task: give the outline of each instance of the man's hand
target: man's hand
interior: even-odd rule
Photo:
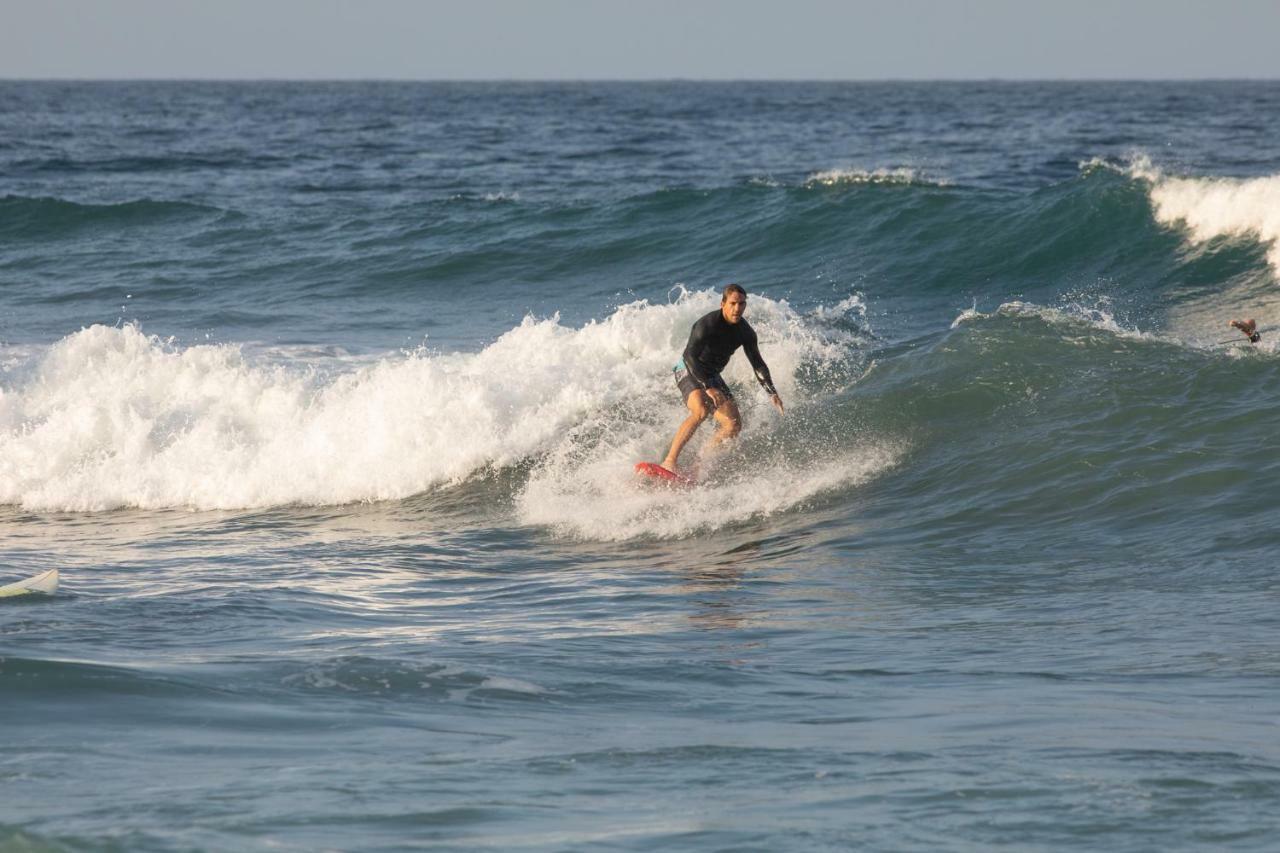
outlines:
[[[782,402],[780,398],[776,393],[771,396],[771,401],[781,415],[784,413],[784,407]]]

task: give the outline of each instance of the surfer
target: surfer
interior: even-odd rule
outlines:
[[[1243,333],[1251,344],[1255,344],[1259,342],[1261,338],[1261,333],[1257,329],[1256,319],[1248,318],[1250,319],[1234,319],[1229,322],[1230,327],[1237,329]]]
[[[720,308],[705,315],[694,324],[681,360],[674,368],[675,381],[690,413],[678,428],[662,467],[675,473],[680,452],[704,420],[713,415],[719,425],[710,445],[714,447],[739,434],[741,427],[741,416],[730,390],[720,375],[737,349],[743,348],[759,382],[779,412],[783,413],[783,404],[772,383],[769,370],[758,349],[756,333],[743,316],[747,300],[746,290],[737,284],[729,284],[723,289]]]

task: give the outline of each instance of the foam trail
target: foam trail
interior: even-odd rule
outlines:
[[[870,440],[839,455],[813,455],[804,461],[778,452],[759,452],[761,441],[745,452],[720,461],[721,468],[710,482],[690,489],[672,488],[640,482],[626,476],[630,463],[644,454],[643,442],[603,442],[588,459],[572,466],[544,465],[534,475],[518,498],[518,512],[522,522],[552,527],[564,535],[593,540],[625,540],[639,537],[679,538],[761,518],[800,506],[825,493],[860,485],[896,465],[902,451],[892,444]],[[668,441],[677,420],[648,437]]]
[[[554,452],[599,427],[638,439],[643,433],[633,409],[666,421],[679,405],[669,374],[693,320],[716,304],[715,292],[681,293],[672,304],[631,303],[581,328],[568,328],[555,319],[527,319],[477,354],[411,353],[377,359],[275,359],[267,364],[251,360],[235,345],[176,347],[131,327],[83,329],[24,361],[11,353],[0,379],[0,503],[50,510],[91,511],[122,507],[222,509],[304,504],[315,505],[398,499]],[[832,332],[781,303],[756,295],[749,309],[781,392],[794,400],[800,365],[848,357],[848,334]],[[746,359],[736,359],[727,377],[745,388],[755,388]]]

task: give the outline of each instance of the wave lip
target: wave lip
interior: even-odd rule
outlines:
[[[1280,273],[1280,174],[1249,178],[1201,176],[1169,176],[1145,155],[1136,154],[1125,165],[1097,158],[1081,164],[1081,170],[1086,172],[1099,168],[1112,169],[1147,184],[1154,217],[1163,227],[1183,227],[1188,239],[1193,245],[1202,246],[1218,239],[1258,241],[1267,247],[1267,262],[1274,272]]]
[[[1179,223],[1185,226],[1194,242],[1203,244],[1219,238],[1235,239],[1250,238],[1267,244],[1267,261],[1274,271],[1280,272],[1280,174],[1265,177],[1245,179],[1225,178],[1161,178],[1152,185],[1151,194],[1155,215],[1159,222],[1168,225]]]

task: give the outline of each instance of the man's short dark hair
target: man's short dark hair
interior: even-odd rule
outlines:
[[[741,295],[745,298],[747,294],[746,290],[741,286],[735,283],[730,283],[725,286],[722,291],[722,303],[726,301],[730,294],[736,293]]]

